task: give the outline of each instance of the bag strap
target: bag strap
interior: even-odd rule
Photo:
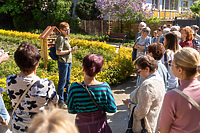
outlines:
[[[175,91],[181,95],[186,99],[195,107],[200,111],[200,106],[191,98],[183,92],[177,89],[173,89],[173,91]]]
[[[141,123],[142,129],[145,129],[145,123],[144,119],[145,118],[141,119]]]
[[[88,89],[87,85],[84,83],[84,80],[81,84],[82,86],[86,91],[93,102],[100,110],[106,112],[98,105],[93,96]]]
[[[37,80],[35,79],[34,79],[27,89],[25,91],[22,96],[21,96],[19,100],[15,106],[13,110],[11,118],[12,116],[13,118],[13,115],[15,111],[24,97],[27,93],[28,91]]]
[[[128,129],[132,129],[133,123],[133,118],[134,110],[136,106],[134,106],[131,113],[131,116],[128,123]]]
[[[164,55],[164,59],[165,65],[168,71],[168,66],[167,57],[167,53],[165,51]]]

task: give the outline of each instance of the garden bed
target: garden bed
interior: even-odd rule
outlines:
[[[119,49],[118,53],[114,52],[117,51],[115,47],[110,45],[105,42],[95,41],[91,41],[79,39],[76,39],[72,38],[70,43],[72,47],[76,45],[79,47],[77,51],[73,52],[73,58],[71,79],[71,83],[74,82],[79,82],[83,81],[84,77],[82,70],[82,61],[85,55],[93,53],[102,55],[104,57],[105,63],[104,61],[103,71],[99,73],[96,77],[98,81],[104,81],[110,84],[114,84],[117,83],[122,80],[125,79],[133,73],[134,66],[131,60],[131,56],[132,50],[129,48],[123,47]],[[0,66],[0,78],[1,76],[0,82],[0,86],[6,88],[6,76],[11,75],[19,73],[20,71],[15,62],[14,61],[14,56],[13,58],[14,53],[18,46],[24,40],[20,40],[20,43],[13,43],[9,41],[5,40],[4,41],[4,37],[0,38],[0,47],[4,46],[5,50],[5,51],[9,51],[11,55],[10,56],[9,60],[7,62],[3,62]],[[58,79],[58,69],[57,62],[53,60],[49,59],[47,63],[48,69],[43,69],[44,63],[43,65],[43,60],[40,61],[40,64],[36,72],[39,77],[43,78],[47,78],[53,81],[57,89]],[[4,92],[4,99],[7,110],[8,109],[12,108],[11,107],[10,101],[7,96],[6,92]],[[37,42],[35,45],[39,48],[40,48],[40,46],[38,39],[29,39],[29,41]],[[2,35],[3,34],[0,34],[1,37]],[[9,36],[10,38],[13,36]],[[15,36],[12,37],[15,38]]]

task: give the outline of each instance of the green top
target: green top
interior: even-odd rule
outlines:
[[[69,40],[66,38],[61,34],[57,37],[55,44],[55,46],[56,50],[60,50],[63,51],[67,50],[71,50],[71,47],[69,43]],[[59,57],[58,60],[59,61],[63,63],[72,63],[72,53],[70,52],[69,54],[61,55],[57,56]]]

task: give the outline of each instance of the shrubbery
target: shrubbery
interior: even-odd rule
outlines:
[[[85,55],[92,53],[100,54],[104,57],[105,61],[103,68],[103,71],[98,74],[96,78],[100,81],[105,81],[111,84],[117,83],[122,80],[126,79],[130,74],[132,74],[134,68],[133,64],[131,60],[131,55],[132,49],[127,48],[123,47],[119,49],[118,53],[115,52],[116,48],[113,46],[106,44],[106,42],[84,40],[71,38],[71,42],[70,43],[72,47],[76,45],[80,48],[77,51],[73,52],[73,61],[72,66],[71,83],[74,82],[79,82],[83,81],[84,77],[83,73],[82,72],[82,59],[83,59]],[[11,75],[19,73],[20,71],[16,64],[15,64],[13,56],[15,51],[17,48],[19,43],[12,43],[8,41],[0,41],[0,47],[4,46],[5,47],[5,51],[10,51],[11,54],[9,59],[7,62],[3,62],[0,66],[0,78],[1,76],[0,82],[0,86],[6,88],[6,76]],[[44,64],[43,65],[43,60],[40,61],[40,64],[36,72],[39,77],[43,78],[47,78],[54,82],[54,83],[57,89],[58,79],[58,69],[57,62],[53,60],[49,59],[47,63],[48,68],[47,70],[43,68]],[[6,94],[6,92],[4,92],[4,99],[7,110],[12,108],[9,100]],[[38,39],[27,39],[30,41],[35,41]],[[23,39],[23,37],[20,38]],[[0,40],[2,40],[1,37]],[[1,33],[0,36],[2,35]],[[6,36],[5,34],[4,37]]]

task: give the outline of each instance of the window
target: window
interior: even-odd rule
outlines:
[[[177,0],[162,0],[162,9],[165,10],[177,10],[177,4],[178,4]]]
[[[182,10],[187,10],[189,7],[189,2],[187,1],[181,1],[181,6]]]
[[[155,4],[154,8],[158,9],[159,4],[158,1],[159,0],[152,0],[152,5]]]

